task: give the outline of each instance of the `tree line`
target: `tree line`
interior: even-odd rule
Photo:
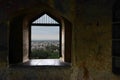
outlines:
[[[37,59],[52,59],[59,58],[60,54],[59,56],[59,47],[54,45],[48,45],[50,46],[46,46],[45,49],[35,49],[31,50],[30,58]]]

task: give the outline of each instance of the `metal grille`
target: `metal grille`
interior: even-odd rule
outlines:
[[[33,24],[60,24],[58,22],[46,14],[45,14],[36,20],[31,23]]]

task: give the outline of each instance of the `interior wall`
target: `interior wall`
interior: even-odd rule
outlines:
[[[29,2],[25,0],[9,1],[4,0],[3,2],[2,0],[2,4],[0,8],[0,80],[119,80],[120,75],[116,75],[112,73],[112,53],[111,49],[112,45],[112,8],[116,0],[65,0],[29,0]],[[63,16],[71,22],[73,26],[72,27],[72,66],[70,67],[18,67],[10,68],[8,67],[9,45],[9,34],[10,30],[9,23],[14,16],[24,12],[26,12],[27,9],[31,9],[37,5],[41,4],[42,6],[41,2],[46,4],[46,6],[48,5],[59,12]],[[41,7],[36,6],[40,9]]]

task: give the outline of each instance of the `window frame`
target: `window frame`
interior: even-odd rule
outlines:
[[[62,52],[61,54],[62,48],[60,47],[62,47],[61,43],[62,39],[61,41],[62,37],[62,33],[61,35],[62,31],[62,27],[60,22],[52,17],[49,13],[42,13],[41,15],[36,17],[36,19],[34,18],[35,19],[31,19],[33,20],[29,22],[31,23],[28,24],[30,24],[29,29],[29,35],[30,33],[29,38],[29,59],[33,59],[34,58],[30,58],[31,52],[31,40],[32,42],[31,37],[31,30],[32,26],[39,26],[37,27],[44,26],[44,27],[48,26],[50,27],[51,26],[55,26],[53,27],[58,26],[59,26],[59,47],[60,45],[59,52],[59,57],[62,57]],[[52,24],[54,23],[50,24],[44,23],[43,24],[37,23],[38,24],[32,23],[32,22],[38,19],[44,15],[45,14],[46,14],[59,23],[60,24]]]
[[[37,12],[39,13],[31,14],[33,13],[29,14],[22,14],[18,15],[11,20],[10,23],[10,28],[9,43],[9,66],[19,64],[25,65],[23,64],[31,59],[28,59],[29,55],[27,54],[29,54],[29,50],[30,50],[28,46],[29,46],[29,44],[30,40],[29,42],[30,35],[29,33],[31,24],[29,23],[34,22],[31,20],[37,19],[35,18],[39,16],[40,13],[40,15],[44,13],[45,12]],[[51,17],[53,18],[59,22],[61,26],[61,35],[63,35],[64,39],[60,41],[62,46],[63,45],[65,46],[61,48],[62,58],[63,64],[69,63],[70,65],[71,63],[71,53],[72,49],[71,51],[72,45],[72,24],[65,18],[61,16],[55,14],[55,15]],[[27,66],[31,66],[33,65],[27,64]],[[51,13],[48,15],[52,15]],[[27,46],[28,48],[28,49],[26,48]],[[18,54],[15,53],[19,52],[18,53]],[[19,28],[14,28],[17,27]],[[18,38],[19,35],[19,40]],[[14,37],[14,41],[13,39]],[[28,44],[26,44],[27,42]],[[18,48],[19,46],[19,50]],[[15,47],[15,51],[14,49]],[[64,56],[63,54],[64,52]],[[18,56],[19,54],[19,58]],[[40,66],[39,64],[38,66]],[[52,64],[51,66],[53,66]],[[61,66],[60,64],[59,66]],[[64,66],[66,66],[65,64]]]

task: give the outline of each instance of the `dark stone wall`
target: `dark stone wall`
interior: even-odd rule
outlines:
[[[1,1],[0,2],[0,80],[119,80],[119,76],[113,74],[112,71],[112,54],[111,50],[112,42],[112,8],[116,0],[28,0],[13,0],[11,1],[3,0]],[[72,42],[72,66],[70,67],[28,67],[22,67],[10,68],[8,67],[9,45],[9,32],[10,30],[9,23],[15,15],[17,15],[24,12],[24,11],[43,4],[46,4],[46,6],[48,5],[52,8],[58,11],[63,16],[71,22],[73,26],[72,29],[72,37],[73,35]]]

